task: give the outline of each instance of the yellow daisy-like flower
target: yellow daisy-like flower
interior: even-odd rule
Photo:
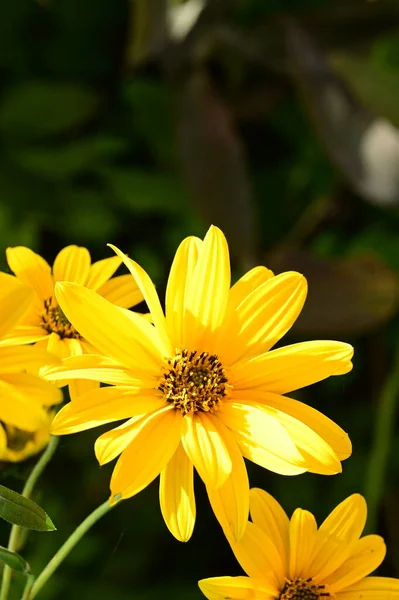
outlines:
[[[42,257],[26,247],[7,248],[6,253],[8,265],[20,282],[30,287],[35,292],[31,308],[20,323],[5,339],[5,343],[23,344],[40,342],[41,346],[62,358],[93,351],[92,346],[76,331],[60,308],[55,296],[54,287],[58,281],[67,281],[77,283],[95,291],[118,307],[129,308],[142,301],[143,297],[129,274],[115,277],[111,277],[123,261],[117,256],[91,263],[90,253],[86,248],[70,245],[60,251],[56,257],[52,268]]]
[[[0,460],[15,461],[21,460],[41,450],[49,439],[50,423],[50,410],[52,406],[62,401],[62,394],[55,386],[37,375],[38,370],[45,365],[54,365],[61,361],[38,347],[7,345],[6,341],[10,331],[23,319],[32,302],[33,292],[30,288],[22,284],[14,277],[4,273],[0,273],[0,421]]]
[[[205,483],[212,506],[220,522],[226,517],[237,539],[242,536],[247,522],[249,487],[243,456],[277,473],[295,475],[307,471],[332,475],[341,471],[341,462],[351,454],[351,445],[346,433],[318,411],[282,395],[330,376],[346,373],[351,369],[352,346],[332,341],[307,342],[269,351],[295,322],[305,300],[307,285],[303,276],[292,272],[274,276],[265,266],[252,269],[231,288],[228,244],[219,228],[211,227],[203,241],[194,237],[185,238],[177,251],[167,284],[165,316],[153,283],[143,269],[114,247],[131,272],[143,294],[152,316],[153,325],[133,313],[125,314],[92,291],[69,282],[56,285],[56,295],[64,313],[77,330],[107,357],[90,355],[65,359],[62,372],[48,374],[51,380],[62,378],[87,378],[113,385],[81,396],[58,413],[53,424],[53,434],[68,434],[123,419],[130,420],[98,437],[94,450],[101,465],[120,455],[111,479],[111,498],[128,498],[139,492],[160,474],[160,503],[165,522],[174,536],[183,541],[190,539],[195,519],[195,504],[193,486],[193,465]]]
[[[19,462],[27,459],[43,450],[50,440],[50,429],[52,420],[54,416],[54,411],[50,410],[46,412],[47,420],[45,425],[38,429],[30,432],[22,430],[16,427],[4,423],[0,430],[0,461],[11,462]]]
[[[296,509],[290,520],[276,499],[261,489],[252,489],[250,493],[250,510],[252,518],[241,541],[229,540],[237,559],[248,576],[210,578],[199,581],[199,587],[209,600],[324,600],[333,599],[339,600],[397,600],[399,596],[399,580],[385,577],[368,577],[384,560],[386,549],[383,539],[378,534],[360,537],[365,526],[367,511],[366,502],[360,494],[354,494],[338,505],[318,529],[314,516],[306,510]]]

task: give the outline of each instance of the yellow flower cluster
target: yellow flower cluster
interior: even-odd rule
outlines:
[[[290,521],[278,503],[263,490],[250,490],[244,458],[281,475],[296,475],[307,472],[329,475],[341,472],[341,462],[351,455],[351,444],[346,432],[320,412],[287,396],[290,392],[351,370],[352,346],[336,341],[315,341],[275,347],[295,322],[306,300],[307,286],[304,276],[293,271],[275,275],[264,266],[253,268],[231,287],[228,245],[222,232],[212,226],[203,240],[192,236],[183,240],[176,253],[167,284],[164,312],[151,279],[139,265],[113,246],[116,256],[92,264],[88,249],[70,246],[59,252],[52,267],[41,257],[25,247],[7,249],[8,265],[15,275],[1,274],[0,311],[0,460],[19,460],[41,449],[48,439],[54,408],[62,400],[60,388],[68,383],[71,399],[53,418],[51,432],[56,435],[69,434],[124,420],[96,439],[95,452],[100,465],[118,458],[111,479],[111,504],[139,493],[160,474],[160,506],[167,527],[178,540],[187,541],[192,535],[196,513],[193,479],[194,467],[206,486],[210,504],[233,550],[249,577],[205,579],[199,585],[209,599],[316,600],[336,596],[343,600],[399,598],[399,580],[366,576],[382,562],[386,547],[379,536],[360,537],[366,517],[365,501],[358,494],[349,498],[335,509],[318,530],[313,515],[297,508]],[[126,310],[145,299],[150,316]],[[131,274],[112,277],[123,262]]]

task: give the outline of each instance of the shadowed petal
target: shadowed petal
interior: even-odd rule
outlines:
[[[89,275],[91,263],[91,259],[89,251],[85,248],[74,245],[70,245],[61,250],[56,257],[53,266],[53,274],[54,282],[61,281],[66,281],[73,282],[78,284],[85,285]]]
[[[384,577],[366,577],[366,578],[341,592],[337,597],[340,600],[399,600],[399,579]]]
[[[151,483],[164,468],[175,452],[180,441],[182,417],[181,413],[172,407],[168,407],[143,418],[137,425],[136,435],[122,454],[118,460],[111,479],[111,500],[120,494],[122,498],[127,498],[135,495]]]
[[[189,459],[181,444],[179,444],[175,453],[166,466],[161,472],[160,477],[160,486],[159,491],[161,511],[166,524],[169,530],[176,539],[185,542],[190,539],[194,528],[196,513],[194,490],[193,469],[193,464]]]
[[[276,597],[276,591],[274,587],[268,585],[262,580],[257,581],[251,578],[242,576],[234,577],[227,577],[222,577],[205,579],[198,582],[199,587],[205,596],[210,600],[271,600]]]
[[[232,468],[232,461],[222,433],[217,426],[216,419],[212,419],[211,416],[197,411],[194,415],[190,414],[186,415],[183,420],[182,437],[182,443],[185,450],[205,484],[216,488],[224,483],[231,472]]]
[[[386,547],[383,539],[377,535],[369,535],[360,539],[356,542],[350,557],[339,569],[325,578],[325,583],[329,585],[332,593],[336,593],[356,583],[371,573],[378,568],[384,559],[386,552]]]
[[[34,289],[41,300],[49,299],[54,293],[54,285],[51,273],[51,267],[42,257],[28,248],[21,246],[16,247],[10,247],[6,249],[6,255],[8,264],[10,268],[15,274],[21,282],[30,286]]]
[[[282,558],[288,572],[289,536],[289,519],[285,512],[276,499],[266,492],[258,488],[252,488],[250,491],[250,512],[252,520],[274,542],[279,553]]]
[[[317,526],[316,520],[310,512],[297,508],[294,512],[291,518],[289,526],[290,547],[289,578],[300,577],[306,577],[309,572],[309,563],[311,558],[316,536]]]
[[[97,261],[91,264],[88,277],[85,286],[95,291],[96,291],[110,279],[121,264],[122,264],[122,260],[117,256],[111,256],[111,257]]]
[[[247,471],[242,455],[236,442],[228,430],[221,422],[217,422],[217,427],[222,433],[223,440],[226,446],[232,462],[232,469],[230,474],[224,483],[217,488],[207,487],[208,496],[213,510],[227,537],[232,535],[235,540],[241,540],[247,525],[249,509],[249,485]]]

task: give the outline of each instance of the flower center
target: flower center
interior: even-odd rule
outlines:
[[[163,394],[166,401],[171,403],[185,415],[190,412],[212,412],[218,405],[221,399],[225,397],[229,388],[225,371],[217,355],[204,352],[190,351],[185,349],[176,353],[175,357],[168,361],[169,367],[165,372],[158,388]]]
[[[49,333],[55,332],[62,338],[80,338],[81,336],[72,325],[67,318],[60,307],[52,304],[52,297],[46,299],[44,303],[44,310],[41,316],[41,326]]]
[[[299,577],[292,579],[287,579],[283,589],[280,594],[279,600],[318,600],[322,597],[327,597],[331,595],[324,591],[325,587],[324,585],[317,585],[313,583],[311,578],[305,579]]]

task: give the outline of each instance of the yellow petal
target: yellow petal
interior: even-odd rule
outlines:
[[[105,387],[92,390],[69,403],[58,412],[53,421],[51,430],[54,435],[64,435],[93,428],[107,423],[132,417],[136,414],[144,414],[155,408],[161,407],[162,403],[151,402],[148,398],[139,396],[141,390],[136,388],[122,387]]]
[[[242,455],[236,442],[227,429],[219,422],[218,427],[222,434],[223,440],[226,446],[232,462],[232,469],[230,474],[224,483],[217,488],[207,487],[208,496],[213,510],[227,537],[232,535],[236,540],[240,540],[244,534],[248,519],[249,511],[249,485],[247,471]]]
[[[61,250],[56,257],[53,266],[53,274],[54,282],[61,281],[66,281],[73,282],[78,284],[85,285],[89,276],[91,261],[90,252],[85,248],[74,245],[70,245]]]
[[[272,539],[266,536],[264,532],[252,522],[248,522],[244,535],[239,542],[229,539],[230,545],[239,563],[246,573],[251,577],[263,580],[276,589],[282,589],[287,572],[285,569],[283,558],[279,553]]]
[[[314,431],[300,420],[274,408],[276,417],[283,426],[298,449],[304,458],[308,471],[313,473],[330,475],[338,473],[342,471],[341,463],[331,446]]]
[[[160,474],[160,488],[159,490],[161,511],[166,524],[169,530],[176,539],[185,542],[190,539],[194,528],[196,512],[193,477],[193,465],[184,450],[181,444],[179,444],[173,456]]]
[[[83,379],[72,380],[72,381],[68,382],[68,389],[71,401],[75,400],[84,394],[90,391],[99,390],[100,383],[96,381],[89,380]]]
[[[15,274],[21,282],[31,286],[36,292],[40,299],[44,300],[53,296],[54,292],[54,287],[50,265],[39,255],[28,248],[19,245],[18,247],[8,248],[6,250],[7,261],[10,268]]]
[[[59,364],[59,359],[53,355],[49,354],[48,352],[37,347],[23,346],[2,346],[0,349],[0,373],[16,373],[25,371],[35,373],[42,367],[49,365],[55,365]]]
[[[165,351],[165,355],[172,356],[174,353],[167,333],[165,317],[154,285],[147,273],[135,262],[129,258],[115,246],[111,245],[110,246],[123,261],[131,273],[140,290],[151,313],[152,320],[157,330]]]
[[[1,420],[6,423],[14,426],[20,429],[30,432],[45,427],[48,421],[47,416],[45,411],[38,402],[29,396],[25,396],[19,392],[18,387],[10,384],[0,379],[0,408]]]
[[[314,431],[331,446],[337,456],[341,461],[349,457],[352,451],[352,446],[349,438],[346,432],[330,419],[315,409],[301,402],[278,394],[274,394],[261,390],[250,390],[246,392],[246,398],[251,401],[257,402],[277,409],[301,421]]]
[[[96,291],[110,279],[121,264],[122,260],[117,256],[112,256],[112,257],[100,260],[95,262],[91,264],[88,277],[85,286],[95,291]]]
[[[0,460],[4,460],[6,452],[7,452],[7,444],[8,442],[6,433],[4,428],[0,423]]]
[[[353,354],[353,348],[349,344],[332,341],[315,341],[311,342],[303,342],[268,352],[259,356],[248,360],[244,359],[231,367],[232,378],[237,389],[250,389],[254,387],[261,387],[271,392],[283,394],[305,387],[333,375],[341,375],[350,371],[352,367],[351,359]]]
[[[217,227],[211,226],[207,233],[201,246],[196,264],[191,277],[190,285],[185,295],[184,334],[183,346],[190,348],[195,348],[199,346],[205,335],[215,331],[223,321],[226,309],[230,285],[230,267],[228,246],[224,235]]]
[[[141,428],[141,419],[149,417],[156,412],[165,410],[165,403],[159,398],[153,395],[149,394],[147,396],[141,395],[136,398],[130,409],[131,418],[121,425],[101,435],[95,442],[95,452],[98,462],[103,465],[111,461],[124,451],[137,434],[137,430]]]
[[[359,494],[353,494],[334,509],[321,525],[318,530],[315,543],[313,560],[310,568],[316,582],[322,581],[331,573],[340,567],[347,559],[350,555],[353,544],[358,540],[364,528],[367,515],[367,507],[364,498]]]
[[[309,573],[309,564],[315,542],[317,528],[317,524],[315,518],[310,512],[297,508],[294,512],[291,518],[289,526],[290,548],[289,573],[289,578],[304,577]]]
[[[180,441],[182,417],[181,413],[168,406],[167,408],[151,414],[143,418],[137,425],[136,435],[118,460],[111,479],[111,500],[120,494],[122,499],[133,496],[149,485],[164,468],[175,452]]]
[[[54,385],[35,375],[26,373],[1,374],[1,380],[4,382],[14,386],[19,390],[17,391],[27,397],[31,397],[44,406],[51,406],[60,403],[63,399],[62,392]]]
[[[198,584],[203,594],[210,600],[271,600],[276,597],[276,590],[272,587],[265,584],[262,580],[258,581],[244,576],[232,577],[222,577],[199,580]]]
[[[185,238],[177,250],[171,267],[166,290],[166,322],[169,335],[173,345],[176,348],[184,348],[183,340],[187,338],[184,329],[186,323],[185,314],[185,303],[193,272],[198,259],[198,255],[203,241],[193,236]]]
[[[60,359],[64,359],[69,357],[70,355],[69,351],[69,347],[66,342],[66,339],[62,339],[57,333],[51,332],[46,339],[46,343],[45,347],[47,351],[51,354],[56,356]]]
[[[67,346],[68,350],[68,356],[79,356],[83,354],[83,348],[81,343],[79,339],[75,338],[64,338],[63,341],[66,346]]]
[[[356,583],[371,573],[378,568],[384,559],[386,552],[386,547],[383,538],[377,535],[369,535],[362,538],[356,542],[350,557],[338,570],[326,577],[324,581],[329,586],[329,590],[334,594]]]
[[[64,313],[79,333],[104,354],[128,366],[148,369],[159,373],[161,367],[164,362],[165,353],[161,345],[158,341],[155,328],[144,320],[137,318],[137,322],[134,326],[132,319],[128,318],[115,306],[93,291],[73,283],[57,283],[56,290],[56,297]]]
[[[137,385],[141,387],[155,387],[156,381],[147,375],[149,373],[141,373],[142,377],[140,377],[140,371],[135,370],[134,377],[131,372],[110,358],[102,355],[92,354],[75,356],[64,359],[60,365],[43,369],[40,374],[50,381],[59,381],[75,379],[84,379],[97,381],[112,385],[128,385],[132,386]]]
[[[288,572],[289,529],[289,519],[285,512],[275,498],[265,491],[258,488],[252,488],[250,491],[250,512],[252,520],[273,541],[278,551],[282,558],[286,569]]]
[[[182,439],[183,446],[188,456],[194,465],[205,485],[216,488],[223,484],[232,471],[232,460],[216,418],[201,412],[198,412],[193,415],[189,414],[183,418]]]
[[[364,529],[367,517],[367,506],[364,497],[359,494],[353,494],[338,505],[328,516],[320,526],[319,531],[344,541],[349,544],[359,538]]]
[[[228,303],[228,312],[232,312],[244,301],[247,296],[261,285],[273,277],[274,275],[272,271],[263,266],[258,266],[253,268],[241,277],[230,289]]]
[[[306,465],[303,457],[280,422],[265,407],[237,401],[224,403],[218,413],[219,418],[233,433],[244,456],[273,471],[282,461],[283,465],[298,467],[306,470]],[[266,464],[262,461],[271,454],[271,461],[267,460]],[[250,455],[247,453],[250,448]]]
[[[307,290],[307,284],[305,278],[298,273],[288,272],[271,278],[251,292],[242,302],[239,306],[227,312],[225,324],[227,335],[221,351],[222,360],[227,364],[232,364],[243,357],[266,352],[290,329],[301,311],[306,298]],[[230,342],[234,337],[234,344]]]
[[[141,302],[143,300],[143,296],[135,281],[130,274],[113,277],[96,290],[98,294],[99,294],[115,305],[124,308],[130,308]]]
[[[32,288],[21,284],[16,278],[4,273],[0,273],[0,287],[1,291],[0,302],[0,312],[1,316],[0,329],[0,337],[4,336],[12,330],[24,317],[32,303],[34,295]],[[11,286],[9,279],[13,280]]]
[[[341,592],[337,597],[340,600],[399,600],[399,579],[384,577],[366,577],[366,578]]]
[[[7,345],[19,345],[32,343],[46,339],[48,337],[48,333],[42,328],[38,326],[24,325],[20,325],[9,331],[0,341],[0,345],[6,346]]]

